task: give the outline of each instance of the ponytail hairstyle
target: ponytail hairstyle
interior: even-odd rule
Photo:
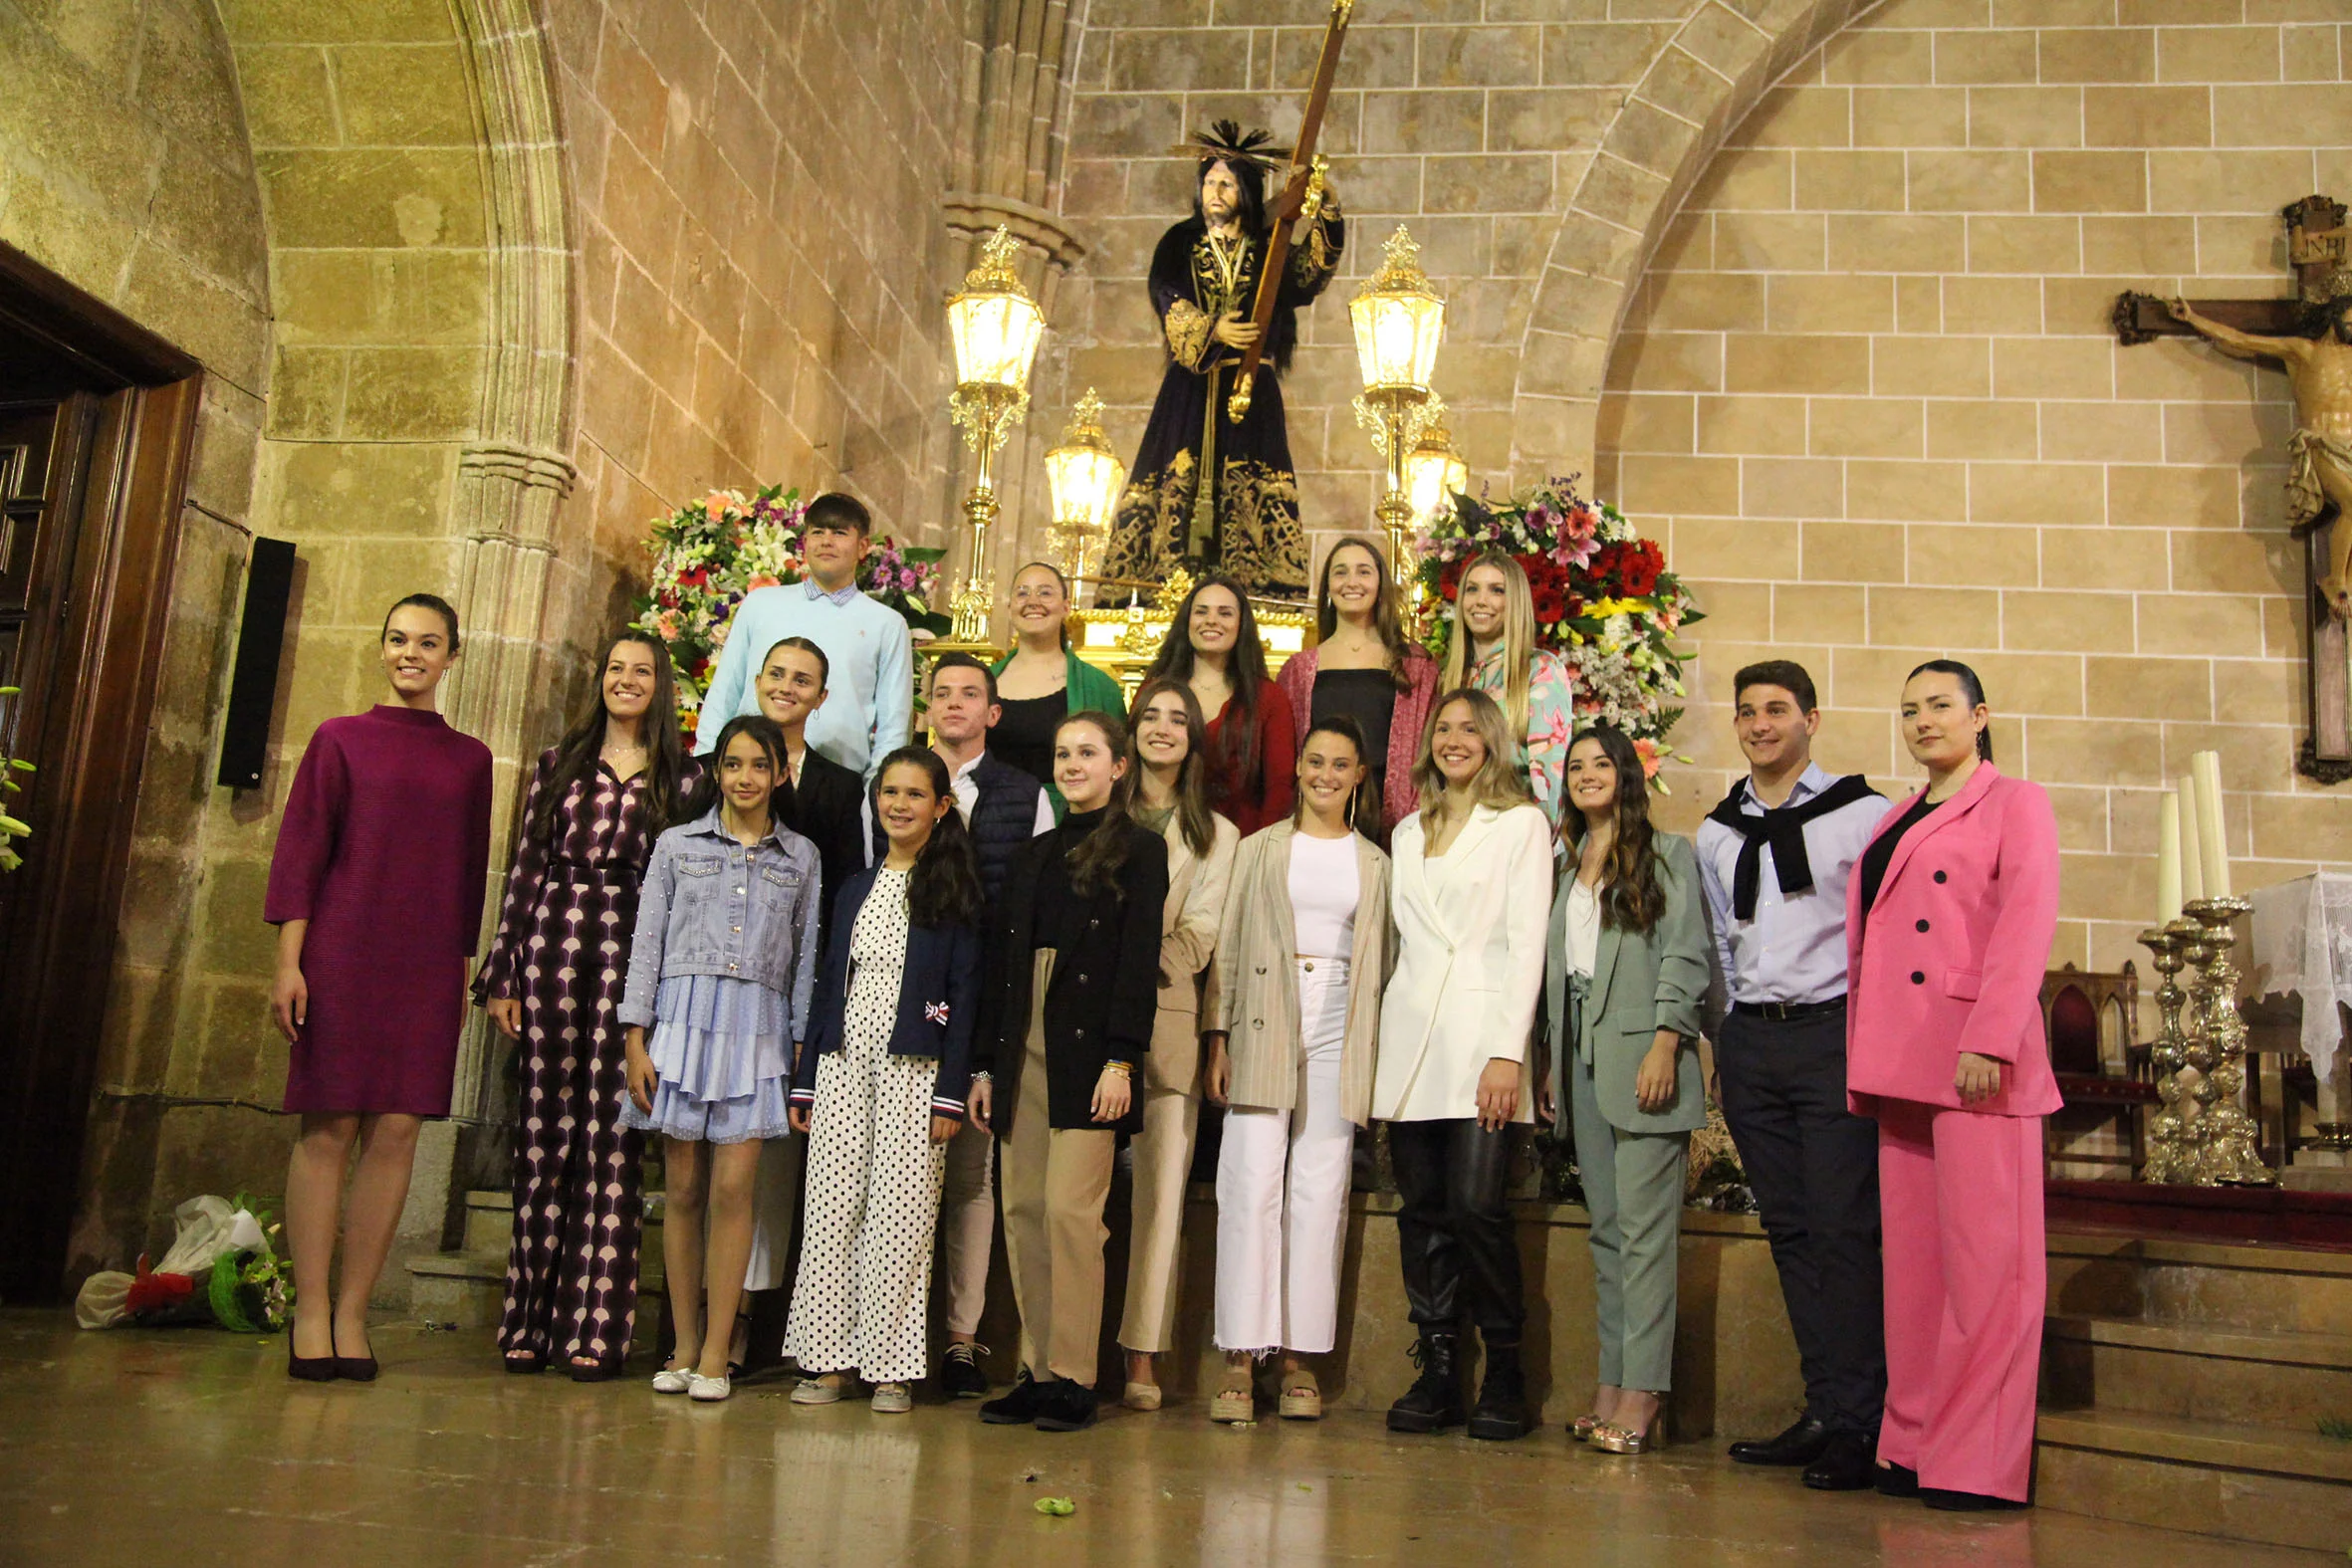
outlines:
[[[457,613],[452,605],[439,595],[427,592],[415,592],[400,598],[387,610],[379,637],[379,643],[388,633],[390,616],[401,607],[419,607],[438,615],[446,625],[450,651],[453,657],[463,650]]]
[[[1061,569],[1051,561],[1036,560],[1024,563],[1015,570],[1010,580],[1010,584],[1018,584],[1020,577],[1033,569],[1044,570],[1053,576],[1058,585],[1064,601],[1064,618],[1058,630],[1059,644],[1064,653],[1071,651],[1071,641],[1067,624],[1067,613],[1077,608],[1069,581]],[[993,690],[991,700],[995,700]]]
[[[1132,824],[1131,807],[1135,775],[1131,767],[1124,778],[1114,781],[1104,814],[1093,830],[1067,853],[1073,891],[1087,897],[1106,887],[1119,896],[1117,880],[1128,856],[1127,829]],[[1074,726],[1089,725],[1098,732],[1111,756],[1124,759],[1128,755],[1129,735],[1125,725],[1116,715],[1098,710],[1084,710],[1067,716],[1057,728],[1056,737]]]
[[[1247,589],[1230,575],[1214,574],[1201,579],[1179,605],[1157,656],[1146,672],[1147,679],[1169,678],[1189,686],[1197,663],[1189,629],[1191,615],[1201,593],[1216,587],[1231,593],[1238,603],[1237,633],[1226,671],[1231,694],[1222,716],[1222,728],[1215,746],[1224,769],[1246,790],[1257,790],[1263,784],[1257,734],[1258,713],[1263,691],[1271,683],[1264,646]]]
[[[1354,751],[1360,768],[1365,766],[1367,747],[1360,727],[1352,717],[1344,714],[1334,714],[1311,724],[1299,745],[1299,761],[1302,765],[1306,746],[1318,735],[1332,736],[1347,742]],[[1357,826],[1366,808],[1366,795],[1371,780],[1370,769],[1366,768],[1346,803],[1344,818],[1349,826]],[[1302,787],[1296,791],[1291,820],[1294,828],[1302,824],[1306,806],[1305,793]]]
[[[1658,878],[1654,828],[1650,818],[1647,777],[1639,754],[1624,731],[1602,722],[1578,734],[1569,751],[1589,741],[1597,744],[1616,770],[1617,793],[1614,805],[1615,836],[1602,870],[1600,901],[1603,924],[1622,931],[1648,932],[1664,912],[1665,895]],[[1588,829],[1582,810],[1571,805],[1562,811],[1561,833],[1571,848],[1579,847]]]
[[[575,783],[594,776],[605,738],[608,719],[603,693],[604,672],[621,647],[642,647],[650,653],[655,676],[649,705],[641,723],[646,742],[644,811],[649,840],[680,816],[680,782],[686,771],[684,747],[678,729],[673,661],[666,647],[648,633],[626,628],[609,640],[595,671],[593,699],[557,746],[553,770],[523,828],[523,839],[554,845],[556,814]]]
[[[908,877],[907,897],[911,924],[928,929],[978,925],[984,896],[969,830],[952,800],[952,780],[944,761],[928,747],[908,745],[889,753],[876,771],[872,804],[879,820],[878,788],[892,768],[911,767],[922,773],[936,799],[949,802],[949,808],[936,819]]]
[[[1954,676],[1960,683],[1969,700],[1972,709],[1988,705],[1981,679],[1969,665],[1952,659],[1933,659],[1916,666],[1906,678],[1905,684],[1924,673],[1942,673]],[[1987,727],[1977,733],[1977,756],[1988,764],[1994,761],[1994,748],[1989,721]]]
[[[1183,682],[1164,677],[1145,680],[1129,709],[1130,732],[1126,752],[1131,768],[1122,785],[1130,791],[1129,801],[1140,798],[1143,762],[1134,734],[1147,708],[1159,696],[1174,696],[1181,701],[1186,716],[1187,750],[1175,784],[1175,820],[1188,847],[1197,856],[1208,856],[1215,844],[1215,825],[1206,784],[1206,728],[1196,694]]]
[[[768,752],[777,787],[770,794],[769,815],[772,827],[780,822],[778,793],[789,780],[787,747],[782,728],[762,714],[744,714],[729,720],[720,730],[705,761],[704,769],[691,796],[681,812],[680,821],[695,821],[721,804],[720,771],[730,743],[740,735],[749,735]]]

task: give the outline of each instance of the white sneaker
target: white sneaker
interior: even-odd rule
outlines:
[[[688,1393],[693,1373],[687,1368],[669,1368],[657,1372],[651,1380],[653,1391],[662,1395],[679,1395]]]
[[[722,1402],[728,1399],[731,1393],[731,1379],[724,1375],[717,1377],[707,1377],[692,1371],[688,1376],[688,1394],[690,1399],[699,1402]]]
[[[874,1414],[905,1414],[911,1411],[911,1392],[904,1383],[884,1383],[876,1386],[870,1399],[870,1408]]]

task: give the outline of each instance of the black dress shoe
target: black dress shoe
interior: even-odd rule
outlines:
[[[337,1381],[338,1360],[333,1355],[322,1357],[303,1357],[294,1353],[292,1346],[292,1328],[287,1329],[289,1342],[288,1375],[295,1380],[323,1383]]]
[[[1040,1431],[1062,1432],[1079,1431],[1095,1424],[1097,1403],[1094,1390],[1062,1377],[1045,1388],[1039,1400],[1034,1426]]]
[[[1019,1375],[1013,1388],[1005,1395],[985,1403],[980,1407],[979,1416],[983,1423],[995,1425],[1027,1425],[1036,1421],[1045,1393],[1045,1386],[1036,1382],[1028,1371],[1024,1370]]]
[[[1729,1456],[1734,1461],[1749,1464],[1778,1466],[1809,1465],[1821,1456],[1829,1443],[1830,1433],[1822,1422],[1808,1415],[1800,1418],[1781,1433],[1767,1440],[1735,1442],[1730,1446]]]
[[[340,1380],[365,1383],[375,1381],[379,1370],[376,1358],[371,1354],[364,1357],[342,1357],[339,1346],[333,1359],[335,1377]]]
[[[1802,1471],[1802,1482],[1807,1488],[1828,1491],[1853,1491],[1871,1489],[1876,1483],[1875,1441],[1871,1436],[1850,1432],[1839,1432],[1831,1435],[1819,1457]]]
[[[1922,1494],[1916,1470],[1905,1466],[1883,1463],[1876,1466],[1874,1484],[1880,1494],[1896,1498],[1913,1498]]]
[[[2029,1502],[1958,1490],[1922,1487],[1918,1489],[1918,1497],[1930,1508],[1945,1511],[2004,1511],[2026,1509]]]

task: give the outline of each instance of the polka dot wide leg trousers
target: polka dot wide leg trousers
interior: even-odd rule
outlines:
[[[787,1331],[786,1352],[806,1374],[852,1370],[869,1383],[908,1382],[927,1375],[926,1311],[945,1149],[929,1141],[935,1059],[888,1055],[885,1042],[852,1028],[842,1050],[823,1056],[819,1065],[806,1177],[802,1252]]]

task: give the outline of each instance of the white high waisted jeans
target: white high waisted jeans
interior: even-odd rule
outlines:
[[[1221,1349],[1262,1354],[1283,1349],[1308,1355],[1333,1349],[1354,1130],[1340,1110],[1340,1078],[1348,996],[1348,963],[1340,959],[1294,960],[1303,1038],[1296,1106],[1291,1111],[1234,1106],[1225,1118],[1217,1181],[1218,1212],[1215,1339]]]

